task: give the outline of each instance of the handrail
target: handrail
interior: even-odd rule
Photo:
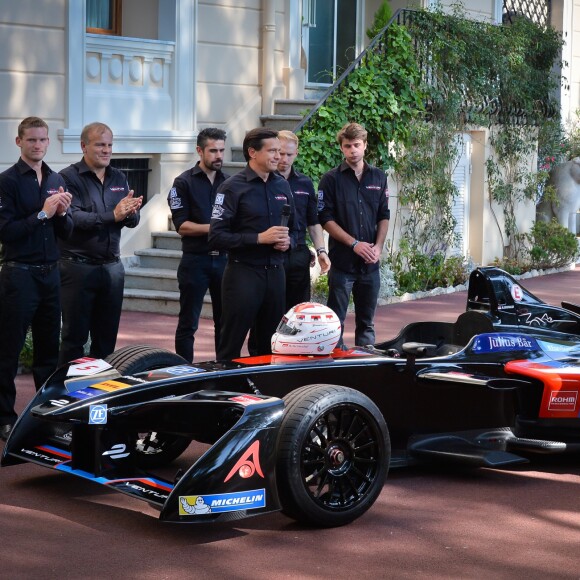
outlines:
[[[305,126],[309,124],[311,119],[318,109],[325,103],[329,96],[342,87],[348,77],[355,69],[359,67],[364,58],[373,50],[383,42],[389,28],[393,23],[402,24],[406,24],[412,20],[412,15],[417,10],[407,9],[403,8],[396,11],[387,24],[374,38],[355,60],[350,64],[335,82],[324,94],[314,107],[308,113],[298,125],[294,128],[293,132],[297,133]]]

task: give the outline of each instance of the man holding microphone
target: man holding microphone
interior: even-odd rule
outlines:
[[[277,131],[266,128],[257,128],[248,132],[243,143],[243,150],[247,165],[245,169],[225,181],[218,190],[210,224],[209,243],[212,249],[228,251],[228,261],[222,281],[222,323],[217,355],[218,361],[238,358],[249,330],[254,326],[257,355],[271,353],[270,340],[285,311],[285,292],[284,253],[290,246],[290,242],[287,211],[283,206],[290,206],[290,217],[293,213],[293,202],[290,188],[286,180],[276,173],[280,156],[280,144]]]

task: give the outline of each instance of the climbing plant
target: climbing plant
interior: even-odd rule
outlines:
[[[301,145],[300,168],[316,180],[326,171],[341,162],[341,154],[333,138],[344,123],[354,121],[364,124],[369,133],[368,161],[382,168],[391,170],[398,183],[400,211],[392,219],[400,226],[401,240],[397,249],[391,248],[391,259],[396,275],[413,268],[413,264],[427,263],[436,256],[446,257],[457,241],[452,208],[457,191],[452,180],[461,144],[456,136],[475,127],[488,127],[495,155],[487,165],[490,201],[498,210],[496,223],[508,256],[517,255],[516,241],[519,235],[515,209],[522,200],[537,198],[547,175],[546,171],[537,172],[530,160],[535,158],[537,141],[547,123],[557,122],[558,108],[549,97],[559,84],[558,69],[562,40],[557,31],[540,27],[524,17],[516,18],[512,26],[497,26],[467,19],[460,5],[456,5],[450,15],[437,8],[432,11],[416,10],[403,27],[393,23],[382,32],[383,42],[366,56],[340,89],[333,92],[300,133]],[[430,260],[417,260],[422,255]]]

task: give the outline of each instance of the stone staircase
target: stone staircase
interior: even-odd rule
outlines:
[[[177,270],[181,256],[181,239],[173,227],[168,211],[168,230],[152,232],[152,247],[135,251],[135,257],[125,261],[125,284],[123,309],[129,311],[147,312],[177,315],[179,311],[179,293],[177,279]],[[317,100],[277,100],[274,107],[275,114],[261,117],[262,125],[278,130],[292,130],[301,120],[305,111],[315,105]],[[232,160],[224,163],[223,170],[230,175],[235,174],[246,166],[241,146],[233,146],[232,151]],[[205,298],[201,316],[207,318],[211,318],[211,301],[208,293]]]

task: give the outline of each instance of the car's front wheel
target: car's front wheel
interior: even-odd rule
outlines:
[[[167,367],[187,364],[187,361],[180,356],[168,350],[156,348],[146,345],[132,345],[121,348],[104,359],[123,375],[131,375],[151,370]],[[145,469],[164,466],[180,456],[187,448],[191,442],[191,438],[165,433],[150,431],[135,434],[135,449],[137,454],[136,459],[137,465]]]
[[[303,523],[325,527],[344,525],[361,516],[375,501],[380,493],[387,475],[390,459],[390,441],[387,426],[379,409],[367,396],[351,388],[332,385],[309,385],[290,392],[284,399],[286,406],[278,440],[277,481],[283,513]]]

